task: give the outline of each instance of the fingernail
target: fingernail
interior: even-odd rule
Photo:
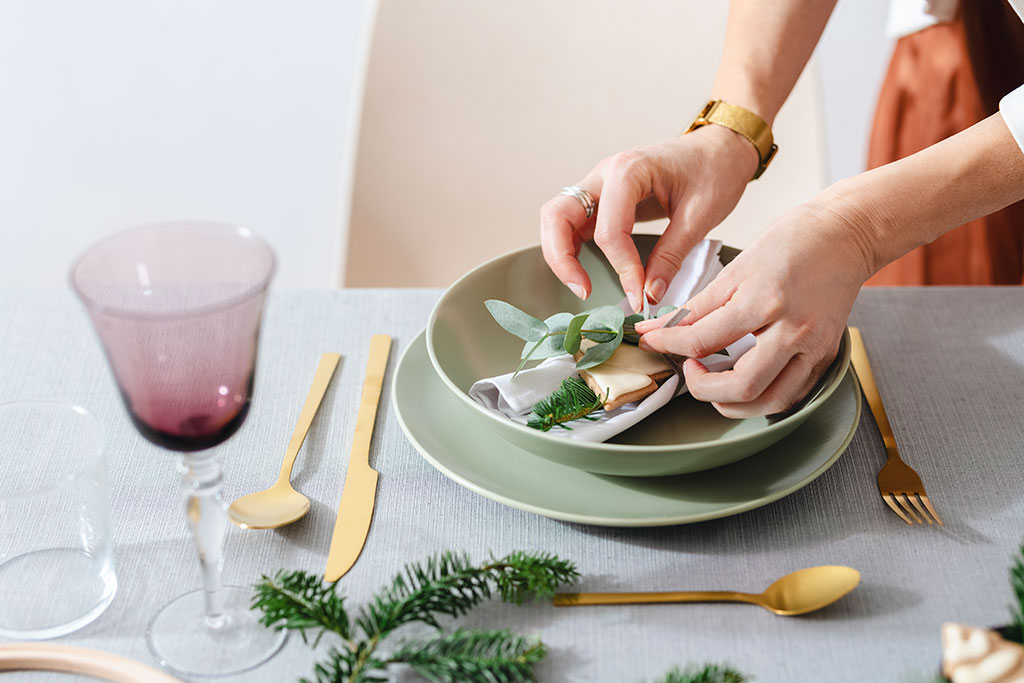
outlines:
[[[646,291],[648,298],[652,303],[659,303],[667,290],[666,282],[661,278],[655,280],[646,287]]]
[[[644,332],[648,327],[649,321],[639,321],[634,324],[634,329],[638,332]]]
[[[584,300],[587,298],[587,294],[584,288],[580,285],[576,283],[568,283],[567,286],[576,296],[582,300]]]
[[[641,337],[638,343],[638,349],[645,351],[653,351],[649,344],[645,341],[643,337]]]
[[[627,299],[630,307],[633,312],[639,312],[641,309],[641,301],[639,296],[635,292],[631,291],[627,293]]]

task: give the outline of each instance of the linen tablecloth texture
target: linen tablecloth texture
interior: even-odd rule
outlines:
[[[817,481],[776,503],[733,517],[693,525],[648,529],[603,528],[558,522],[503,506],[466,490],[432,469],[406,441],[393,414],[389,384],[385,388],[370,458],[381,474],[375,517],[362,556],[340,585],[355,607],[406,562],[445,548],[464,549],[476,557],[518,549],[552,550],[579,563],[583,590],[762,589],[772,580],[799,567],[832,563],[857,567],[864,577],[861,586],[833,607],[802,618],[782,618],[745,605],[661,605],[555,609],[545,604],[484,606],[470,616],[468,623],[502,625],[543,638],[552,651],[537,673],[543,682],[650,682],[675,664],[712,661],[729,663],[763,681],[923,681],[937,669],[943,620],[987,626],[1008,623],[1011,597],[1006,568],[1024,534],[1024,489],[1021,485],[1024,408],[1024,288],[868,290],[862,293],[851,322],[861,327],[902,453],[921,474],[946,527],[908,527],[881,503],[874,480],[885,453],[868,409],[849,451]],[[312,512],[300,522],[276,531],[228,530],[226,582],[245,585],[278,568],[323,569],[348,456],[370,334],[381,331],[395,336],[388,381],[401,352],[425,324],[437,290],[351,290],[332,292],[274,292],[268,301],[252,412],[241,431],[223,446],[228,500],[271,484],[308,389],[320,352],[337,350],[344,358],[296,464],[293,481],[312,501]],[[178,593],[200,586],[199,570],[184,523],[173,457],[144,441],[129,424],[97,342],[78,304],[61,292],[2,292],[0,301],[0,400],[55,398],[82,403],[107,426],[119,592],[110,608],[90,626],[57,641],[111,651],[152,663],[142,633],[156,609]],[[228,680],[289,681],[311,673],[315,655],[294,636],[279,655],[259,669]],[[2,680],[68,680],[45,674],[12,674]]]

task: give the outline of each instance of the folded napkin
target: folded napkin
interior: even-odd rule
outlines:
[[[534,368],[521,371],[512,379],[513,373],[477,381],[470,389],[469,395],[485,407],[521,424],[527,424],[533,405],[556,390],[564,379],[577,374],[575,358],[568,354],[547,359]],[[570,429],[554,428],[548,432],[553,436],[591,442],[602,442],[636,424],[665,405],[675,396],[687,390],[679,387],[680,377],[672,376],[643,401],[624,405],[611,411],[598,410],[590,414],[597,420],[577,420],[567,424]],[[687,255],[678,274],[670,284],[661,304],[681,306],[713,280],[723,267],[718,257],[722,242],[715,240],[703,240]],[[700,359],[711,371],[719,371],[731,368],[738,358],[755,344],[753,336],[749,334],[728,347],[729,356],[715,355]],[[624,299],[619,305],[628,314],[633,313]]]

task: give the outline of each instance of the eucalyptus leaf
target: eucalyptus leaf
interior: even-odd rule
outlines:
[[[606,361],[615,351],[619,346],[623,338],[623,333],[620,327],[618,332],[611,341],[596,344],[587,349],[583,356],[576,365],[577,369],[588,369]]]
[[[612,305],[597,307],[591,311],[587,321],[587,329],[606,329],[617,330],[621,329],[625,319],[625,314],[619,307]]]
[[[659,309],[655,315],[655,317],[660,317],[677,309],[677,307],[672,305],[666,305]]]
[[[624,322],[624,340],[636,345],[639,341],[639,335],[634,332],[626,332],[625,328],[634,326],[635,324],[644,320],[644,315],[637,313],[625,317]]]
[[[643,315],[639,313],[635,313],[625,317],[624,320],[624,325],[633,325],[644,320]]]
[[[521,354],[521,359],[545,359],[563,354],[563,337],[569,324],[573,318],[572,313],[558,313],[547,318],[544,322],[548,330],[545,337],[540,345],[535,345],[531,340],[525,344]]]
[[[485,300],[485,305],[495,321],[507,331],[523,340],[536,342],[544,339],[548,332],[548,326],[542,321],[530,315],[508,303],[497,299]]]
[[[615,330],[607,329],[609,330],[596,331],[590,330],[582,332],[582,336],[587,339],[600,343],[605,343],[613,341],[615,338],[617,333],[621,334],[621,329],[617,332]]]
[[[564,351],[570,354],[575,354],[579,349],[581,344],[582,338],[580,331],[583,325],[589,316],[585,313],[573,317],[569,324],[564,337],[563,344]]]

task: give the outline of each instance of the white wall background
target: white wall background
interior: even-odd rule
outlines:
[[[64,287],[66,266],[83,247],[115,229],[164,218],[197,217],[244,224],[268,238],[282,257],[277,286],[284,288],[328,287],[334,282],[339,227],[343,222],[354,109],[372,0],[154,0],[140,3],[136,0],[3,0],[0,4],[0,287]],[[841,0],[820,49],[831,180],[862,169],[868,122],[889,47],[882,35],[886,0]]]

